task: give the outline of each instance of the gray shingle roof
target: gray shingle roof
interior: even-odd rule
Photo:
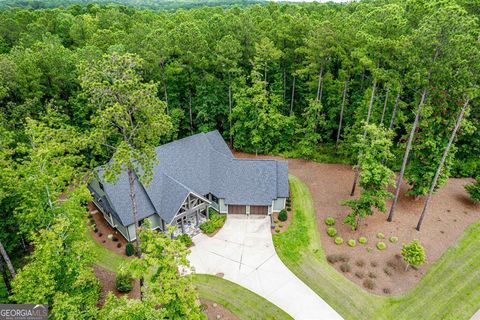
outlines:
[[[188,194],[192,192],[202,196],[211,193],[220,198],[224,198],[226,204],[250,205],[271,205],[273,200],[279,197],[288,197],[289,192],[288,181],[288,166],[286,161],[241,159],[236,159],[231,152],[219,132],[215,130],[211,132],[198,134],[163,145],[156,148],[157,159],[159,163],[154,169],[154,176],[149,186],[145,188],[137,182],[136,189],[140,220],[157,212],[168,224],[172,220]],[[132,211],[130,200],[127,174],[123,173],[115,184],[104,183],[104,188],[112,203],[113,209],[117,212],[122,224],[126,226],[133,223]]]

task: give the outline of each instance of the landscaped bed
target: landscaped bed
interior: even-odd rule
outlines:
[[[449,249],[437,262],[432,264],[430,269],[414,288],[405,294],[393,297],[385,297],[370,293],[350,281],[327,262],[325,251],[320,240],[319,229],[325,229],[323,220],[317,224],[312,197],[308,187],[299,179],[291,176],[291,190],[295,208],[292,224],[285,233],[274,235],[274,242],[278,255],[282,260],[300,279],[306,283],[346,319],[393,319],[400,320],[423,319],[469,319],[480,306],[480,287],[477,282],[480,277],[480,251],[477,246],[480,241],[480,223],[474,224],[467,228],[458,244]]]
[[[350,166],[333,164],[327,164],[298,159],[289,159],[289,172],[298,177],[307,185],[313,197],[313,203],[318,223],[317,227],[326,255],[344,257],[350,261],[339,261],[331,264],[342,274],[363,288],[365,280],[370,279],[375,285],[368,291],[381,295],[394,295],[406,292],[413,288],[448,248],[456,244],[468,226],[480,219],[480,206],[472,203],[463,187],[473,179],[451,179],[438,192],[433,199],[421,232],[416,231],[415,227],[424,203],[422,198],[417,200],[405,196],[407,186],[403,186],[394,221],[390,223],[386,221],[386,214],[376,212],[374,216],[368,217],[361,223],[357,231],[352,231],[349,226],[342,224],[344,216],[349,212],[349,208],[342,206],[341,201],[349,198],[354,173]],[[403,243],[408,243],[417,238],[425,248],[428,261],[417,270],[410,268],[405,272],[405,265],[399,256]],[[327,233],[328,227],[325,223],[326,217],[334,217],[337,235],[330,237]],[[342,272],[341,267],[347,262],[351,271]],[[337,237],[341,237],[344,242],[340,245],[334,244]],[[379,250],[376,245],[380,242],[385,243],[385,249]],[[368,239],[366,244],[359,243],[360,236]],[[348,246],[348,240],[355,240],[355,247]],[[384,238],[379,240],[378,233],[383,233]],[[246,156],[241,153],[235,153],[236,157]],[[390,208],[391,201],[387,201],[387,208]],[[398,238],[391,242],[390,237]],[[296,203],[294,197],[291,203]],[[267,156],[261,158],[273,158]]]

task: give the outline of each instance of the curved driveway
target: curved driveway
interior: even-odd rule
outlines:
[[[282,262],[277,255],[273,245],[270,229],[270,221],[269,217],[237,215],[229,215],[224,227],[213,237],[209,237],[203,234],[199,234],[193,238],[195,244],[191,249],[189,259],[196,273],[213,274],[211,275],[222,274],[224,278],[236,283],[252,291],[265,298],[279,307],[296,319],[303,320],[315,319],[330,320],[342,319],[340,315],[313,291],[292,273]]]

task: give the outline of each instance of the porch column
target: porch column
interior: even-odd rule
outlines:
[[[206,215],[208,221],[209,219],[209,210],[208,205],[206,209]]]
[[[196,216],[196,226],[200,225],[199,224],[199,209],[197,209],[195,214]]]
[[[181,219],[181,227],[182,233],[185,233],[184,226],[183,216]]]

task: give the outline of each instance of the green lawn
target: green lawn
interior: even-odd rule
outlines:
[[[222,279],[218,277],[209,275],[197,275],[193,275],[193,281],[199,291],[200,297],[220,304],[229,310],[240,319],[250,320],[251,319],[292,319],[288,314],[273,304],[253,292],[227,280]]]
[[[95,259],[95,264],[115,273],[118,268],[127,258],[107,249],[103,246],[95,241],[92,237],[91,233],[87,231],[87,239],[90,241],[93,252]]]
[[[295,203],[295,213],[292,223],[286,232],[273,236],[277,252],[282,260],[293,272],[316,292],[346,319],[436,319],[469,319],[480,306],[480,223],[471,226],[465,233],[458,245],[449,249],[431,268],[426,275],[414,289],[404,295],[390,298],[370,294],[343,276],[327,263],[317,230],[313,201],[308,187],[298,178],[291,176],[290,181],[291,188]]]

